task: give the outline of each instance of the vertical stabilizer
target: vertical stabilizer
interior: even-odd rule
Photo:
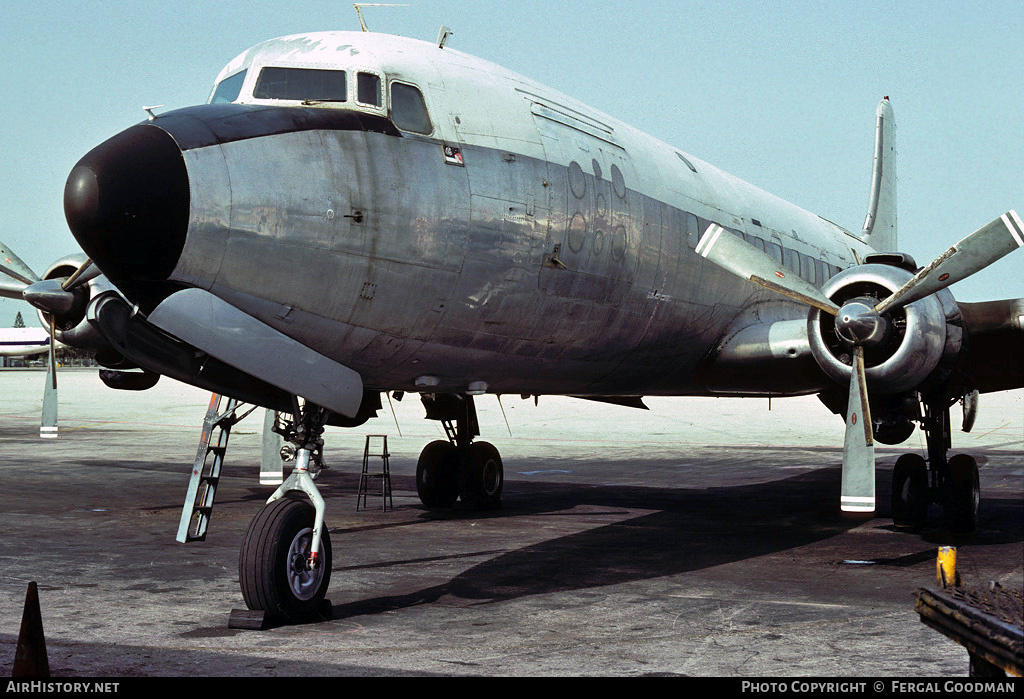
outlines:
[[[878,251],[893,252],[897,250],[897,213],[896,196],[897,192],[895,134],[895,124],[893,110],[888,98],[886,97],[879,103],[876,113],[876,124],[874,158],[869,206],[862,233],[862,238]]]

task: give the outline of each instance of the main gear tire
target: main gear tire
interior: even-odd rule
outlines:
[[[458,450],[449,441],[435,440],[427,445],[422,451],[417,462],[416,481],[418,495],[422,504],[429,508],[451,508],[459,497],[458,472]]]
[[[917,531],[923,528],[927,520],[928,497],[927,466],[923,456],[911,453],[900,456],[893,468],[891,509],[894,525],[898,528],[913,531]]]
[[[963,533],[973,532],[977,527],[980,502],[980,482],[978,468],[974,458],[966,454],[957,454],[948,460],[948,470],[947,495],[944,513],[947,526],[952,532]]]

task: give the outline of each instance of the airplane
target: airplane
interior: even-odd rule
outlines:
[[[958,303],[947,288],[1024,245],[1024,224],[1013,209],[998,216],[923,267],[898,249],[893,105],[885,97],[876,108],[875,148],[868,213],[861,231],[848,231],[544,85],[448,46],[449,29],[434,42],[370,32],[327,31],[285,36],[254,45],[222,68],[206,104],[155,114],[95,147],[72,168],[63,197],[68,226],[88,258],[7,285],[38,307],[58,340],[94,350],[110,387],[142,389],[164,376],[277,412],[276,429],[294,452],[294,469],[252,521],[242,543],[238,574],[248,609],[284,619],[304,619],[322,604],[331,578],[331,549],[324,504],[311,475],[321,466],[324,425],[359,426],[381,409],[381,395],[418,394],[428,418],[442,422],[447,438],[426,444],[416,464],[417,493],[425,508],[500,507],[503,482],[502,456],[480,434],[473,399],[483,394],[564,395],[642,408],[644,396],[817,396],[846,422],[839,507],[852,513],[875,511],[875,443],[900,444],[920,424],[928,455],[904,454],[893,468],[892,517],[898,528],[924,527],[930,502],[941,504],[948,527],[963,532],[975,528],[980,497],[977,463],[966,453],[951,456],[951,405],[963,403],[965,430],[975,419],[979,394],[1024,387],[1024,299]]]
[[[15,357],[13,356],[28,357],[48,352],[51,339],[49,332],[42,328],[24,327],[20,328],[0,328],[0,356]]]

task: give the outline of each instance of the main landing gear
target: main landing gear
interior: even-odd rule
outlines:
[[[951,446],[951,436],[949,412],[950,403],[943,398],[923,400],[924,412],[921,422],[925,435],[928,454],[927,460],[918,454],[903,454],[897,461],[893,470],[892,493],[892,516],[896,527],[916,531],[926,525],[928,504],[936,503],[942,506],[945,524],[951,531],[961,533],[974,531],[977,525],[980,499],[980,487],[978,469],[974,458],[965,454],[958,454],[947,459],[947,452]]]
[[[423,394],[421,398],[427,412],[427,419],[442,421],[448,440],[434,440],[424,448],[418,460],[416,477],[417,491],[423,505],[429,508],[446,508],[454,506],[458,499],[474,509],[488,509],[500,507],[503,482],[503,465],[497,449],[488,442],[474,442],[473,438],[480,435],[473,396],[444,394],[432,395]]]
[[[331,547],[329,534],[324,525],[325,503],[312,480],[322,467],[323,431],[329,412],[308,402],[301,407],[296,399],[292,419],[282,419],[274,427],[295,449],[295,465],[292,473],[269,499],[267,504],[252,521],[244,537],[239,557],[239,577],[243,597],[249,609],[261,611],[272,617],[289,621],[297,621],[327,614],[325,597],[331,574]]]

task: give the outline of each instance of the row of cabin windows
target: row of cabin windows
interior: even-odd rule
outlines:
[[[840,271],[838,267],[807,255],[782,246],[772,241],[766,241],[756,236],[748,234],[741,234],[745,240],[756,248],[764,252],[788,269],[796,273],[807,281],[819,286]]]
[[[323,102],[347,102],[350,96],[347,72],[342,70],[272,67],[261,68],[253,93],[253,98],[299,101],[309,104]],[[392,82],[390,86],[391,119],[400,130],[429,135],[433,129],[422,94],[418,88],[406,83]],[[360,70],[356,75],[354,99],[357,104],[377,108],[384,106],[381,76]],[[240,95],[247,71],[244,70],[220,81],[210,99],[210,104],[234,102]]]
[[[783,266],[812,284],[819,286],[839,272],[840,268],[773,242],[726,227],[727,231],[743,239],[757,249],[767,254]],[[683,212],[669,208],[669,227],[685,232],[685,239],[689,248],[695,249],[701,236],[713,222],[698,217],[691,213]],[[677,219],[681,216],[682,220]]]
[[[346,102],[349,96],[346,71],[338,70],[276,67],[263,67],[260,72],[252,95],[258,99],[276,99],[309,102]],[[725,229],[740,237],[810,283],[820,285],[838,272],[839,268],[770,241],[729,228]],[[392,82],[390,88],[390,106],[392,119],[399,130],[428,135],[433,130],[422,95],[416,87],[406,83]],[[378,75],[361,71],[356,74],[356,103],[378,108],[382,107],[381,79]],[[670,209],[670,220],[682,215],[683,221],[669,221],[670,228],[684,228],[688,246],[694,250],[701,234],[712,223],[693,214]],[[210,103],[232,102],[238,98],[246,75],[244,70],[218,83]],[[695,172],[695,168],[681,155],[676,153]]]

